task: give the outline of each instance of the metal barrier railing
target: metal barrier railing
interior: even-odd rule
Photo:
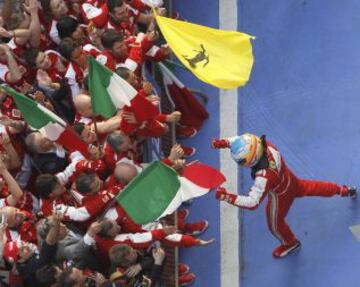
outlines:
[[[164,267],[162,274],[161,282],[160,286],[165,287],[178,287],[178,268],[177,268],[179,261],[179,249],[176,247],[171,247],[163,246],[166,252],[166,259]],[[151,73],[159,88],[160,104],[160,109],[162,113],[171,114],[175,109],[175,105],[171,97],[166,84],[163,81],[162,75],[159,71],[156,64],[152,64],[150,68],[151,69]],[[152,142],[149,144],[158,146],[159,144],[160,153],[165,157],[169,155],[171,148],[176,142],[175,126],[176,125],[172,123],[169,127],[169,131],[164,135],[160,138],[160,143],[155,139],[156,142]],[[166,224],[173,225],[177,226],[177,218],[176,213],[168,216],[165,219]],[[172,0],[165,0],[164,4],[168,11],[170,16],[172,13]],[[151,148],[154,149],[154,146]]]
[[[179,260],[178,257],[178,248],[170,247],[165,246],[165,250],[167,255],[166,263],[164,267],[162,279],[163,284],[167,287],[178,287],[178,268],[177,268]],[[163,79],[158,71],[153,64],[153,74],[156,81],[160,89],[161,105],[161,112],[167,114],[172,113],[175,109],[175,105],[170,95],[166,84],[164,84]],[[164,156],[168,156],[170,152],[171,148],[174,144],[176,140],[175,129],[175,125],[172,123],[169,127],[169,131],[161,137],[161,150]],[[165,220],[167,224],[173,225],[177,226],[177,218],[176,214],[166,216]]]

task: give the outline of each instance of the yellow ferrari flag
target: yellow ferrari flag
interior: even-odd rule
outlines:
[[[251,41],[254,37],[246,34],[234,31],[225,31],[211,28],[187,22],[172,19],[156,15],[156,19],[159,27],[165,39],[179,60],[197,77],[203,81],[219,88],[230,89],[245,85],[249,79],[254,60],[253,57]]]

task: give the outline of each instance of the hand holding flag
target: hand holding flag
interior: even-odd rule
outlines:
[[[80,151],[86,158],[88,154],[87,145],[79,137],[71,127],[63,120],[54,113],[40,104],[20,93],[8,86],[1,86],[1,89],[6,91],[14,100],[18,109],[20,110],[26,122],[33,128],[38,130],[46,137],[52,141],[55,141],[62,145],[70,151]]]
[[[107,119],[113,116],[118,109],[122,109],[125,105],[130,106],[130,101],[137,95],[137,91],[127,82],[118,75],[98,62],[92,57],[88,57],[89,77],[89,89],[92,101],[92,108],[95,116],[100,115]]]
[[[98,62],[93,57],[88,57],[89,75],[89,89],[92,101],[92,107],[94,116],[101,115],[107,119],[111,117],[120,109],[122,109],[126,112],[132,112],[134,115],[138,123],[145,121],[153,117],[159,113],[158,109],[152,105],[150,101],[139,95],[137,91],[126,81],[109,69]]]
[[[196,163],[186,166],[180,175],[171,168],[158,161],[150,164],[144,171],[137,175],[120,194],[117,198],[118,203],[123,207],[127,214],[131,217],[133,221],[139,224],[145,224],[175,212],[181,203],[190,199],[204,195],[212,189],[218,187],[225,181],[225,177],[217,170],[204,164]]]

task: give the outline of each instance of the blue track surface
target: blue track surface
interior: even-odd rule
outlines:
[[[239,30],[258,37],[254,42],[255,64],[250,84],[239,91],[239,133],[246,131],[265,135],[279,148],[291,169],[300,177],[321,179],[354,185],[359,184],[360,164],[359,142],[360,138],[360,82],[358,78],[360,74],[360,39],[359,35],[360,19],[360,0],[341,1],[337,0],[320,1],[276,0],[239,0]],[[248,287],[292,287],[314,286],[318,287],[359,286],[360,278],[357,268],[360,264],[360,245],[347,228],[351,225],[360,223],[360,212],[359,201],[342,198],[304,198],[295,202],[288,216],[289,224],[303,244],[300,252],[282,260],[274,260],[271,256],[271,251],[278,243],[267,230],[264,203],[255,211],[242,213],[244,224],[242,249],[244,253],[241,286]],[[182,257],[198,276],[195,286],[220,287],[220,256],[218,243],[205,249],[194,249],[182,251]],[[192,142],[199,150],[198,159],[215,166],[219,165],[218,153],[208,149],[208,142],[219,134],[218,102],[218,91],[200,83],[191,76],[183,75],[184,82],[193,87],[200,87],[211,96],[208,106],[211,117],[199,135]],[[218,1],[174,1],[182,16],[190,21],[214,27],[218,26]],[[190,219],[208,218],[210,227],[203,237],[219,237],[219,207],[212,194],[193,202]],[[244,193],[252,183],[246,170],[243,175]]]
[[[206,218],[209,222],[209,229],[201,237],[205,239],[214,238],[218,239],[213,245],[206,247],[198,247],[180,250],[181,257],[181,261],[187,263],[191,269],[197,276],[194,286],[220,286],[220,244],[219,240],[220,234],[220,216],[219,203],[215,200],[213,193],[199,199],[195,200],[189,208],[190,214],[188,221],[193,222]],[[210,117],[198,134],[194,138],[182,141],[183,145],[195,146],[198,151],[193,158],[219,168],[219,154],[210,149],[210,139],[215,138],[219,136],[219,107],[218,96],[219,90],[201,82],[195,78],[192,74],[178,70],[179,78],[189,87],[201,90],[209,96],[209,100],[207,107]],[[217,1],[198,0],[196,1],[173,1],[175,6],[174,9],[180,12],[181,16],[192,22],[216,28],[218,25],[218,5]]]

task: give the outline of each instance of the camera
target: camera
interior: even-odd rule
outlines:
[[[151,279],[150,279],[144,275],[143,274],[141,282],[140,280],[135,283],[134,286],[135,287],[151,287],[152,283]]]

